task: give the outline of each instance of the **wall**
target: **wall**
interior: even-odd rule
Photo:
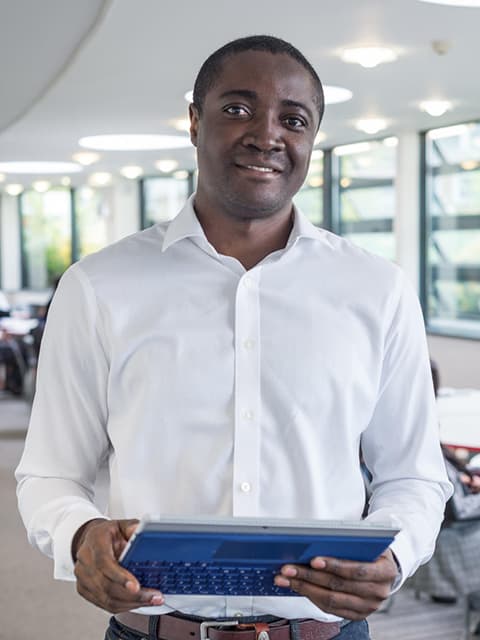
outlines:
[[[441,380],[441,386],[465,388],[464,387],[480,388],[480,341],[463,339],[451,338],[429,335],[428,342],[432,359],[434,359],[438,366]]]

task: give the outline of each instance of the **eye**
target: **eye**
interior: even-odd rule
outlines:
[[[234,105],[229,105],[224,108],[223,111],[229,115],[236,117],[242,117],[250,115],[248,110],[245,106],[236,104]]]
[[[307,127],[307,123],[305,119],[299,116],[295,116],[291,115],[293,116],[287,116],[284,120],[285,124],[289,127],[293,129],[299,129]]]

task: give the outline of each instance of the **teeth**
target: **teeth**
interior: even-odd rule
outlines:
[[[274,172],[274,169],[267,167],[263,167],[251,165],[247,165],[247,168],[250,169],[262,172]]]

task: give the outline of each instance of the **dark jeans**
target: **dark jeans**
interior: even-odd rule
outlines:
[[[127,627],[118,623],[116,619],[112,617],[105,636],[105,640],[156,640],[156,635],[151,634],[146,637],[142,634],[130,631]],[[340,633],[334,638],[340,640],[371,640],[369,635],[368,622],[365,620],[358,622],[351,622],[342,628]]]

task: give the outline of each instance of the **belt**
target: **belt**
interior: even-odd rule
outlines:
[[[156,637],[162,640],[329,640],[340,634],[341,626],[340,622],[323,622],[310,619],[296,620],[277,619],[272,622],[257,621],[251,622],[242,622],[242,618],[227,620],[219,620],[209,619],[202,621],[178,616],[174,614],[163,614],[158,617]],[[127,612],[115,614],[115,618],[119,623],[128,627],[132,630],[143,634],[147,639],[151,625],[151,616]]]

